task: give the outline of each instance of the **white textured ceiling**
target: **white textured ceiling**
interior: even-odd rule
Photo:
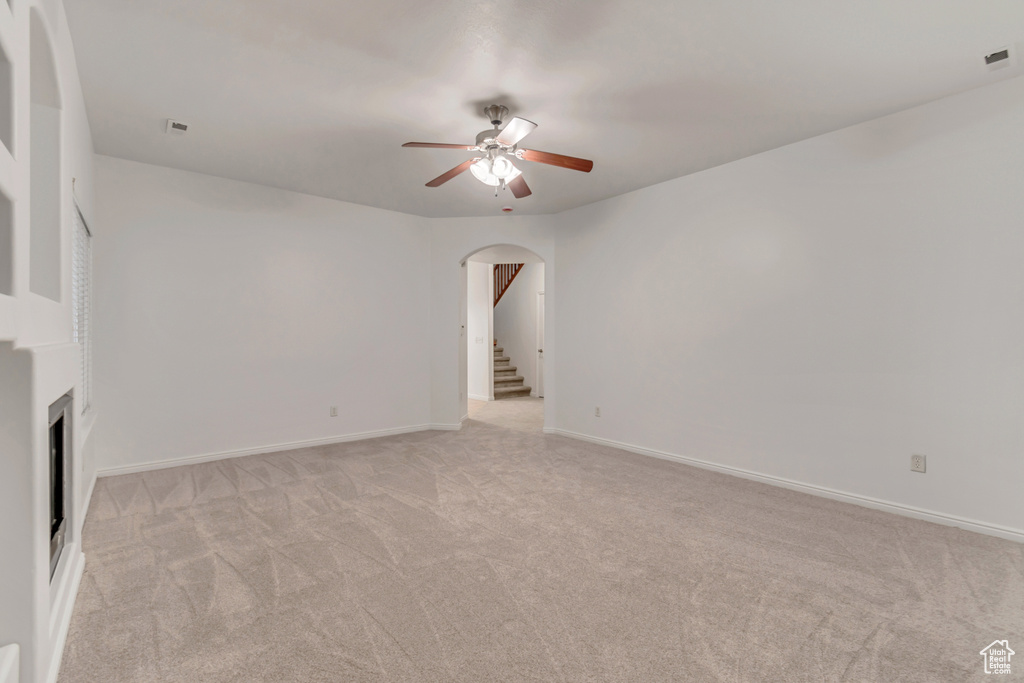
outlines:
[[[984,66],[983,55],[1005,46],[1024,48],[1024,3],[1019,0],[645,0],[444,0],[439,2],[303,0],[64,0],[97,152],[424,216],[491,216],[508,203],[519,213],[552,213],[589,203],[1022,73],[1021,59],[995,72]],[[472,155],[456,150],[402,149],[403,141],[474,143],[475,133],[489,127],[479,109],[497,102],[540,125],[521,146],[595,160],[591,174],[518,161],[534,195],[517,201],[506,191],[499,198],[467,172],[435,190],[423,184]],[[163,125],[170,116],[191,125],[186,136],[166,136]]]

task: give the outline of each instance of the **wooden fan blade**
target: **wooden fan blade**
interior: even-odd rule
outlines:
[[[476,146],[461,145],[457,144],[437,143],[411,142],[407,142],[401,146],[403,147],[436,148],[470,150],[476,149]]]
[[[507,183],[507,187],[511,190],[513,194],[517,199],[532,195],[532,190],[529,188],[522,175],[520,174]]]
[[[537,124],[519,117],[514,117],[502,130],[495,140],[502,145],[507,146],[512,146],[516,144],[537,127]]]
[[[590,172],[593,167],[593,161],[589,160],[533,150],[523,149],[517,151],[516,156],[528,161],[532,161],[584,172]]]
[[[478,159],[474,158],[466,161],[425,184],[428,187],[437,187],[448,181],[467,170]]]

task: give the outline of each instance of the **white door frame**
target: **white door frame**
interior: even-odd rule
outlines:
[[[537,321],[536,325],[537,337],[536,372],[536,393],[537,397],[544,398],[544,346],[545,328],[544,324],[545,308],[545,292],[542,290],[537,293]]]

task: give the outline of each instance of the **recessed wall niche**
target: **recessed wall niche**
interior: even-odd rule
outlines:
[[[12,66],[7,54],[0,43],[0,141],[13,156],[13,89]]]
[[[14,295],[14,248],[13,203],[6,193],[12,190],[8,187],[0,187],[0,295]],[[0,141],[13,158],[14,151],[13,138],[14,99],[13,82],[13,67],[4,45],[0,42]],[[10,0],[8,0],[6,11],[10,11]]]
[[[61,101],[59,83],[49,37],[37,10],[32,8],[30,23],[30,78],[31,100],[30,125],[30,255],[29,291],[59,302],[61,295]]]
[[[0,294],[7,295],[13,295],[13,283],[14,279],[13,268],[13,204],[4,192],[0,191]]]

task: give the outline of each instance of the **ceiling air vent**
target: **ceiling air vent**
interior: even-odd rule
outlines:
[[[182,122],[171,119],[167,119],[165,132],[169,134],[183,135],[188,129],[188,125]]]
[[[1006,47],[987,55],[984,57],[985,63],[990,70],[1002,68],[1010,65],[1012,61],[1009,47]]]

